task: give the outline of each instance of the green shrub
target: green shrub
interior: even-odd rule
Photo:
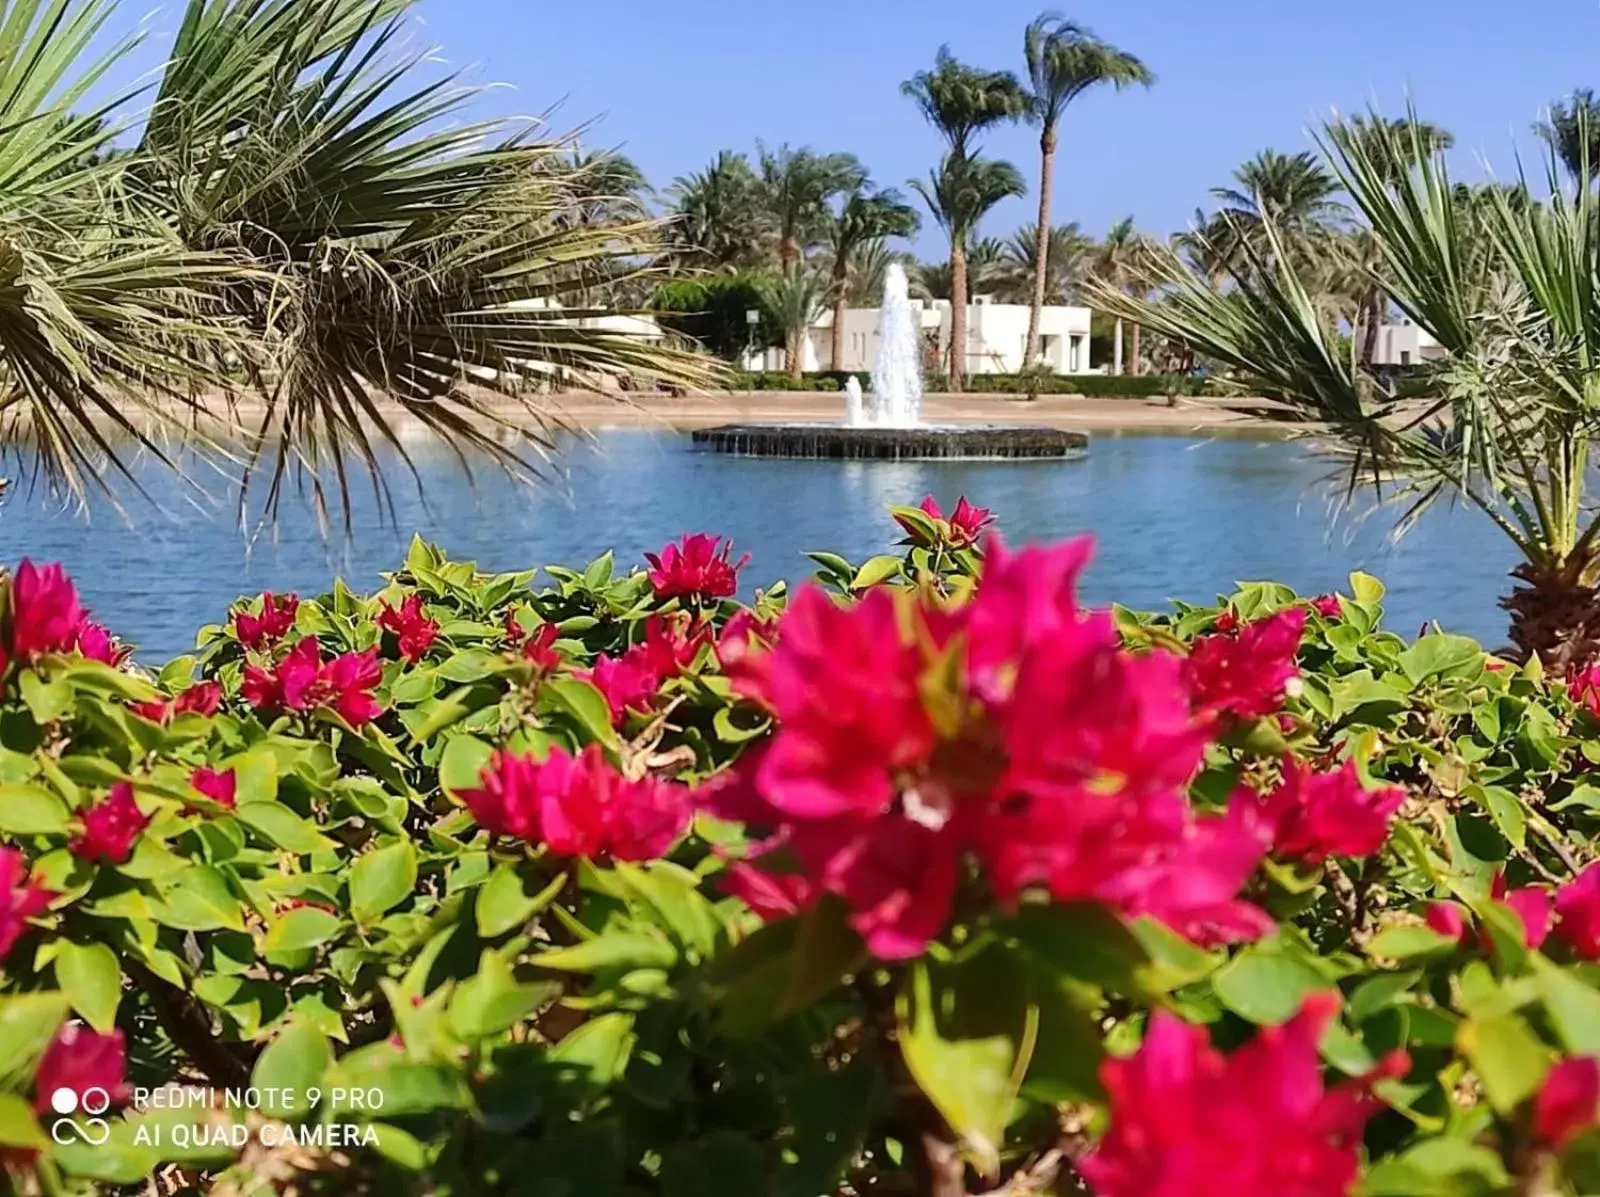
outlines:
[[[627,574],[607,554],[584,568],[488,575],[419,541],[378,594],[244,602],[153,678],[128,668],[58,575],[25,567],[4,588],[0,769],[0,1144],[20,1192],[143,1185],[176,1164],[195,1191],[596,1194],[923,1192],[938,1168],[952,1191],[1084,1191],[1075,1174],[1099,1179],[1101,1196],[1234,1190],[1239,1176],[1283,1182],[1285,1192],[1370,1194],[1592,1192],[1599,1179],[1591,1058],[1600,1048],[1600,894],[1594,888],[1600,751],[1590,678],[1555,683],[1437,630],[1411,643],[1382,628],[1382,585],[1358,573],[1344,595],[1307,602],[1279,584],[1249,583],[1218,604],[1086,617],[1070,595],[1085,546],[978,553],[988,513],[963,503],[946,518],[932,506],[894,510],[907,539],[863,564],[818,551],[816,588],[731,599],[738,564],[711,538],[689,537]],[[173,1082],[253,1093],[259,1109],[157,1108],[148,1091]],[[124,1071],[145,1099],[64,1125],[49,1101],[59,1087],[123,1097]],[[1166,1062],[1131,1084],[1159,1032]]]
[[[1207,379],[1197,377],[1144,375],[1132,376],[1042,374],[1036,380],[1038,393],[1045,395],[1083,395],[1093,397],[1116,397],[1145,398],[1171,395],[1194,396],[1208,393]],[[734,375],[727,386],[734,391],[790,390],[805,391],[841,391],[851,372],[824,371],[808,373],[796,381],[783,372],[739,373]],[[966,379],[967,392],[975,394],[1026,394],[1029,389],[1029,376],[1017,374],[973,374]],[[929,393],[944,393],[948,386],[947,376],[935,374],[924,379],[924,389]],[[867,374],[855,374],[865,389],[871,385]]]
[[[764,280],[752,277],[718,275],[671,281],[660,286],[649,304],[662,326],[690,338],[724,360],[738,360],[751,348],[763,349],[782,342],[782,330],[770,307]],[[750,310],[762,313],[758,324],[752,329],[746,316]]]

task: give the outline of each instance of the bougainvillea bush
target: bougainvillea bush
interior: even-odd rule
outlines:
[[[1305,599],[1269,582],[1158,615],[1085,609],[1075,595],[1091,544],[1015,547],[991,534],[989,513],[963,499],[947,516],[933,500],[894,513],[906,535],[896,551],[859,564],[819,551],[812,581],[738,601],[741,557],[714,535],[690,534],[625,572],[607,554],[584,569],[487,575],[420,542],[377,594],[255,595],[198,633],[196,651],[152,674],[82,608],[60,568],[21,562],[7,577],[0,629],[0,1160],[15,1191],[515,1193],[540,1197],[1093,1193],[1105,1197],[1587,1193],[1600,1186],[1600,909],[1600,670],[1554,679],[1436,629],[1409,641],[1381,628],[1381,585],[1355,574],[1346,593]]]

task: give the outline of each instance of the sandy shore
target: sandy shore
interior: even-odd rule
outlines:
[[[1052,396],[1030,402],[999,395],[940,394],[924,396],[923,419],[930,423],[965,424],[1028,424],[1088,431],[1271,432],[1272,423],[1228,410],[1212,399],[1183,398],[1173,407],[1164,399],[1145,400]],[[564,423],[581,428],[630,427],[699,428],[728,423],[837,423],[842,416],[842,397],[836,393],[762,391],[669,398],[653,396],[612,396],[589,394],[559,394],[537,402]]]

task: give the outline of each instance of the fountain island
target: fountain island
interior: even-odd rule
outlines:
[[[846,384],[844,421],[839,424],[731,424],[693,431],[693,441],[714,451],[741,455],[796,458],[965,459],[1029,459],[1073,457],[1087,448],[1086,433],[1021,425],[934,425],[921,422],[922,382],[919,365],[920,349],[917,316],[910,302],[905,271],[894,263],[887,270],[879,326],[879,351],[872,375],[872,392],[866,396],[854,376]]]

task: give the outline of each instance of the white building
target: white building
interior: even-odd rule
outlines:
[[[966,371],[970,374],[1014,374],[1023,368],[1030,308],[1026,305],[995,303],[980,295],[968,307]],[[828,369],[868,375],[877,358],[879,308],[846,308],[842,360],[831,363],[833,309],[826,311],[810,330],[804,350],[804,371]],[[1097,373],[1090,364],[1090,308],[1048,305],[1041,310],[1039,360],[1057,374]],[[939,371],[944,370],[951,330],[952,308],[947,300],[913,300],[912,306],[917,312],[925,341],[938,346]],[[776,348],[753,354],[746,365],[747,369],[780,371],[786,367],[785,350]]]
[[[1405,316],[1394,322],[1380,325],[1373,360],[1374,365],[1406,366],[1442,358],[1447,352],[1430,334]],[[1357,330],[1358,338],[1362,330]]]

